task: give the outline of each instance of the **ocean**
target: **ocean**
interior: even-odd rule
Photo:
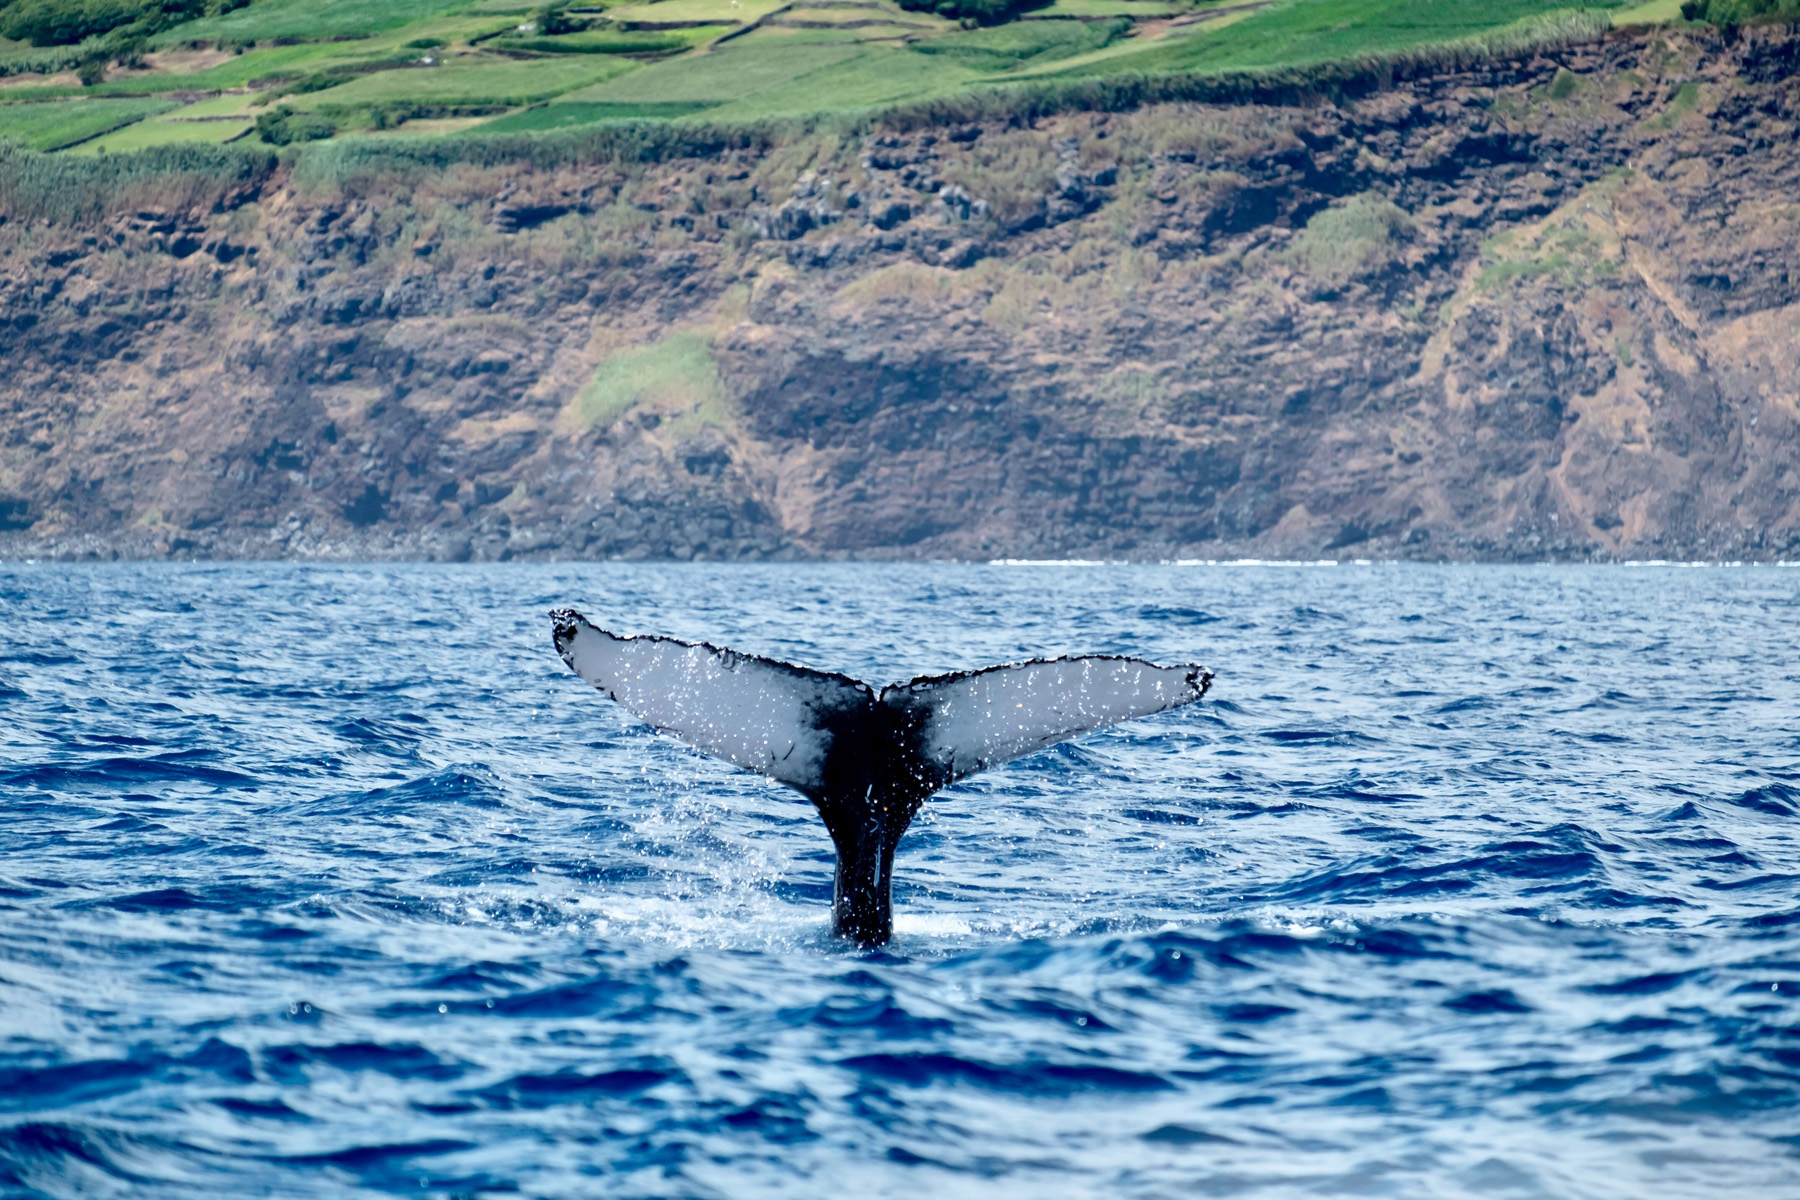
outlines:
[[[1786,1197],[1800,1189],[1800,570],[1775,567],[1304,565],[65,565],[0,563],[0,1197],[662,1197],[933,1196]],[[1202,704],[1090,735],[961,783],[931,800],[899,849],[893,942],[863,953],[830,937],[831,843],[803,799],[652,733],[571,674],[553,651],[546,610],[567,604],[607,628],[709,641],[881,682],[1032,657],[1097,651],[1208,664],[1218,677]]]

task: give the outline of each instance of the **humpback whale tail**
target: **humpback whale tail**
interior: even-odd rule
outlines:
[[[579,612],[567,609],[552,611],[555,646],[573,671],[646,723],[707,753],[795,788],[814,803],[838,851],[833,908],[833,931],[864,946],[882,945],[892,933],[891,886],[895,847],[925,799],[948,784],[1090,730],[1193,703],[1207,692],[1212,672],[1195,665],[1161,666],[1131,657],[1095,656],[1034,661],[921,679],[876,690],[855,679],[720,648],[659,637],[615,635],[591,625]]]

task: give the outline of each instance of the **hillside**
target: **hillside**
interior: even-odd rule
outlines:
[[[0,325],[11,329],[0,386],[0,552],[8,556],[651,557],[1065,557],[1771,558],[1800,556],[1800,375],[1800,171],[1792,33],[1753,26],[1615,32],[1532,53],[1396,58],[1315,86],[1267,75],[1244,87],[1131,75],[997,100],[962,92],[864,117],[781,123],[593,122],[556,135],[477,138],[346,136],[275,152],[193,147],[123,157],[0,151]]]
[[[1359,59],[1541,41],[1558,30],[1596,31],[1612,20],[1666,19],[1677,14],[1670,0],[1626,5],[1618,0],[900,0],[639,0],[544,7],[514,0],[0,0],[0,133],[40,150],[90,154],[187,144],[285,145],[329,139],[403,139],[567,129],[636,117],[721,123],[871,110],[986,91],[1155,74],[1303,73]]]

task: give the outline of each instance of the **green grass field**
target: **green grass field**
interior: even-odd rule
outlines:
[[[186,105],[175,105],[153,100],[147,103],[158,105],[146,117],[70,147],[67,152],[73,154],[117,153],[163,146],[219,144],[239,139],[253,127],[256,115],[263,110],[255,105],[256,95],[228,92]],[[127,102],[142,106],[144,99]]]
[[[417,22],[423,18],[469,9],[465,0],[257,0],[247,6],[228,13],[184,23],[163,32],[154,41],[160,47],[198,41],[237,43],[292,39],[300,41],[327,41],[339,38],[364,37]]]
[[[52,151],[71,146],[176,107],[172,102],[149,99],[85,99],[73,101],[0,104],[0,139],[10,138],[40,151]]]
[[[105,81],[87,90],[99,94],[141,94],[182,90],[198,92],[245,88],[251,81],[306,74],[333,60],[346,59],[344,43],[303,43],[292,45],[260,47],[244,52],[217,66],[196,72],[146,76]]]
[[[487,43],[490,49],[541,54],[609,54],[644,55],[676,52],[712,39],[734,27],[726,25],[704,25],[695,27],[661,30],[621,31],[609,28],[593,29],[555,37],[524,37],[495,39]]]
[[[483,121],[474,135],[546,132],[621,119],[729,122],[847,112],[964,96],[996,84],[1055,86],[1058,79],[1311,71],[1370,59],[1543,36],[1544,22],[1588,14],[1563,28],[1585,34],[1609,18],[1621,25],[1680,21],[1680,0],[1272,0],[1259,8],[1232,0],[1053,0],[1004,24],[967,29],[934,13],[905,10],[889,0],[662,0],[580,5],[570,15],[585,28],[548,37],[536,31],[542,8],[531,0],[254,0],[244,7],[170,27],[155,36],[149,63],[81,87],[32,81],[0,89],[0,135],[46,150],[76,146],[109,152],[232,138],[272,104],[299,114],[326,114],[335,140],[385,133],[406,115],[437,119],[412,133],[465,133],[467,117],[513,108]],[[31,63],[72,65],[90,46],[41,48],[0,43],[0,73]],[[1708,0],[1735,13],[1751,0]]]
[[[976,71],[1005,71],[1065,59],[1099,50],[1128,36],[1133,26],[1129,19],[1121,17],[1108,21],[1023,21],[987,28],[952,33],[913,45],[914,52],[941,58]]]
[[[218,65],[197,71],[174,71],[109,79],[89,87],[69,86],[22,86],[6,89],[6,94],[47,98],[69,98],[98,96],[149,95],[179,91],[204,92],[245,88],[252,80],[307,73],[323,61],[344,55],[343,44],[322,43],[260,48],[236,55]]]
[[[952,66],[933,66],[923,55],[851,41],[787,40],[758,43],[745,39],[720,45],[707,54],[684,56],[645,66],[629,74],[563,95],[542,109],[500,118],[484,128],[494,131],[559,128],[631,116],[643,111],[677,118],[704,113],[707,120],[732,120],[796,114],[849,104],[846,99],[870,92],[907,97],[927,92],[933,82],[958,84],[975,73]],[[942,78],[947,70],[956,74],[948,82]]]
[[[284,102],[299,111],[404,103],[448,105],[525,105],[634,71],[638,64],[610,56],[580,56],[517,60],[484,56],[455,59],[438,66],[386,71],[359,76],[335,87],[285,98]]]
[[[634,103],[696,103],[730,104],[766,89],[788,85],[799,78],[858,56],[863,49],[855,43],[754,45],[747,42],[731,42],[705,55],[668,60],[644,67],[627,79],[616,80],[569,94],[564,99],[575,102]]]
[[[1125,54],[1079,69],[1088,74],[1128,71],[1213,73],[1303,68],[1415,50],[1493,33],[1522,21],[1578,6],[1537,0],[1278,0],[1270,6],[1221,27],[1199,25],[1193,34],[1164,40],[1136,54]],[[1578,7],[1607,11],[1619,5],[1601,2]]]
[[[708,114],[709,119],[745,120],[802,115],[818,111],[867,109],[961,91],[982,78],[980,73],[950,60],[918,54],[901,47],[869,46],[840,61],[773,86],[737,98]]]
[[[80,154],[116,153],[166,146],[222,144],[243,137],[254,125],[251,120],[178,120],[170,113],[139,121],[71,148],[69,153]]]
[[[1683,0],[1649,0],[1643,3],[1630,4],[1612,12],[1612,20],[1615,26],[1628,27],[1635,25],[1653,25],[1678,21],[1682,16],[1681,9]]]
[[[796,116],[823,111],[866,108],[957,91],[981,75],[946,58],[916,54],[904,48],[859,42],[807,42],[729,43],[704,56],[677,58],[643,68],[633,74],[567,96],[575,102],[708,103],[707,121],[731,121]]]
[[[1144,20],[1188,14],[1195,11],[1197,5],[1179,0],[1061,0],[1055,0],[1051,4],[1022,13],[1019,19],[1023,21],[1048,20],[1085,17],[1126,16]]]
[[[732,8],[729,0],[657,0],[651,3],[633,3],[608,8],[606,16],[616,21],[628,22],[677,23],[681,22],[748,23],[768,15],[785,5],[789,0],[741,0],[738,8]]]
[[[865,27],[874,23],[902,25],[922,33],[938,32],[929,22],[918,15],[877,5],[835,7],[812,7],[801,3],[772,16],[766,22],[771,25],[814,26],[820,25],[847,28]]]
[[[533,107],[486,122],[482,127],[486,133],[542,132],[613,120],[669,119],[706,111],[717,106],[709,102],[637,103],[560,102]]]
[[[252,119],[264,107],[257,102],[262,98],[259,93],[241,92],[225,92],[183,106],[167,115],[171,120],[193,120],[237,116]]]

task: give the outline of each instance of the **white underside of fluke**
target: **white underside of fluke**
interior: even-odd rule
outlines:
[[[735,652],[658,637],[619,637],[579,620],[574,638],[563,647],[569,666],[635,716],[709,754],[805,791],[817,787],[830,735],[820,728],[820,718],[832,709],[875,703],[873,690],[854,681]]]
[[[652,636],[622,637],[597,628],[573,612],[558,615],[559,643],[572,669],[639,718],[709,754],[809,793],[817,791],[832,735],[826,727],[833,715],[886,704],[904,709],[922,722],[918,749],[946,783],[1029,754],[1081,733],[1195,702],[1205,693],[1212,675],[1199,666],[1161,666],[1129,657],[1095,656],[1029,662],[918,680],[888,687],[877,696],[869,686],[846,677],[713,647]]]
[[[1204,694],[1211,674],[1192,666],[1160,666],[1142,660],[1105,656],[1089,656],[993,667],[978,671],[893,685],[882,692],[884,702],[903,696],[930,709],[925,728],[926,752],[952,781],[1038,751],[1079,734],[1195,702]]]

